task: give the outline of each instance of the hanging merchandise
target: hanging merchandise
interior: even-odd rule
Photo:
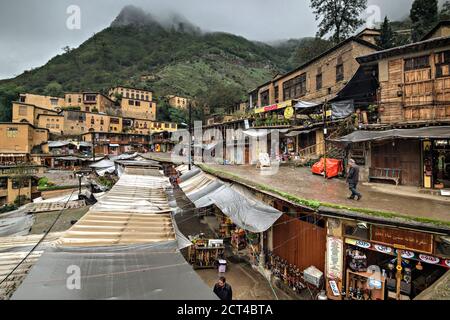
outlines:
[[[272,275],[280,279],[285,284],[294,291],[298,292],[306,288],[306,285],[303,283],[301,271],[294,265],[290,264],[285,260],[275,255],[271,252],[268,252],[267,257],[266,264],[266,268],[271,271]]]
[[[240,250],[244,249],[247,247],[246,234],[245,230],[241,229],[236,229],[232,234],[231,244],[235,249]]]
[[[347,249],[347,254],[349,263],[349,267],[352,271],[361,272],[366,272],[367,270],[367,257],[363,251],[359,249]]]

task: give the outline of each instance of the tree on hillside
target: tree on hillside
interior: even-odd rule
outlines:
[[[6,84],[0,87],[0,122],[8,122],[12,121],[12,102],[18,100],[20,93],[25,93],[25,88],[21,86],[17,86],[12,83]]]
[[[316,17],[316,21],[321,19],[317,36],[322,38],[328,34],[331,34],[330,40],[337,43],[342,41],[353,33],[363,24],[363,20],[360,19],[360,15],[367,7],[367,0],[311,0],[311,7]]]
[[[44,94],[48,96],[52,96],[56,97],[61,96],[65,93],[64,92],[62,85],[57,82],[51,82],[45,87]]]
[[[235,85],[228,84],[224,84],[220,82],[210,84],[208,90],[198,92],[195,97],[197,102],[202,106],[206,106],[210,108],[211,114],[219,113],[223,113],[227,108],[237,103],[243,99],[244,93],[241,88]]]
[[[387,49],[392,48],[396,45],[395,36],[391,25],[389,20],[387,16],[386,16],[381,26],[381,33],[380,37],[378,41],[378,45],[384,49]]]
[[[450,1],[446,1],[443,5],[439,14],[439,20],[443,21],[444,20],[450,20]]]
[[[415,0],[412,5],[410,13],[410,17],[412,22],[412,40],[415,42],[419,41],[438,21],[438,0]]]

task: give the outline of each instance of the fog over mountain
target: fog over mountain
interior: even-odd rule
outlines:
[[[109,26],[125,6],[132,4],[114,23],[129,23],[139,15],[138,21],[157,21],[166,27],[181,27],[194,32],[203,31],[220,31],[239,35],[252,40],[270,42],[282,39],[294,39],[315,36],[317,24],[309,6],[309,0],[213,0],[44,0],[13,0],[15,1],[0,1],[0,79],[12,77],[32,68],[43,65],[52,57],[62,52],[64,46],[77,47],[93,35]],[[369,5],[377,5],[381,17],[388,15],[391,19],[401,19],[408,15],[412,0],[368,0]],[[71,14],[66,11],[72,5],[79,6],[81,14],[81,29],[68,29],[66,23]],[[138,8],[143,8],[145,12],[139,12]]]

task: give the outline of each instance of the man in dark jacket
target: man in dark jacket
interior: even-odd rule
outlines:
[[[359,168],[353,159],[349,159],[349,169],[347,177],[347,182],[349,186],[350,192],[351,190],[351,195],[348,199],[354,200],[356,195],[358,201],[359,200],[363,197],[362,196],[356,189],[359,182]]]
[[[220,299],[220,300],[224,300],[227,301],[232,300],[232,290],[231,286],[227,283],[226,282],[226,278],[222,276],[221,278],[220,276],[218,283],[215,284],[213,291]]]

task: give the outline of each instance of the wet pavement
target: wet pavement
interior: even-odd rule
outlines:
[[[235,259],[228,251],[226,255],[227,265],[227,269],[225,273],[219,273],[217,269],[197,269],[195,270],[202,280],[212,289],[220,276],[225,276],[233,291],[233,300],[288,300],[292,299],[288,294],[276,287],[271,285],[267,279],[257,271],[246,261],[242,259]],[[204,234],[206,238],[216,238],[215,234],[206,221],[207,219],[200,219],[196,214],[195,208],[180,189],[175,189],[174,194],[178,206],[185,211],[177,215],[175,219],[180,230],[185,236],[196,235],[200,233]],[[186,254],[186,250],[182,253]]]
[[[359,201],[346,199],[351,194],[346,184],[343,179],[324,179],[324,176],[313,175],[309,168],[280,167],[278,171],[275,175],[263,175],[260,169],[257,169],[253,166],[234,166],[207,164],[208,167],[235,175],[245,179],[252,183],[264,184],[280,191],[291,194],[303,199],[318,201],[351,207],[371,209],[380,211],[393,212],[405,215],[432,219],[441,221],[450,222],[450,201],[445,199],[438,201],[432,199],[418,198],[395,194],[389,194],[377,191],[377,187],[362,185],[357,186],[359,191],[364,197]]]
[[[359,201],[346,199],[351,194],[344,179],[326,179],[322,176],[312,174],[310,168],[298,167],[280,166],[278,172],[274,175],[266,175],[254,166],[244,165],[239,166],[229,165],[207,164],[210,168],[235,175],[247,180],[249,185],[256,184],[263,184],[279,191],[285,192],[306,200],[315,200],[336,205],[396,213],[408,216],[450,222],[450,199],[436,200],[437,196],[431,197],[417,197],[413,194],[409,197],[400,186],[397,193],[395,187],[389,185],[385,188],[393,192],[380,192],[384,184],[358,185],[358,189],[364,197]],[[171,161],[170,153],[148,153],[147,156],[161,161]]]

